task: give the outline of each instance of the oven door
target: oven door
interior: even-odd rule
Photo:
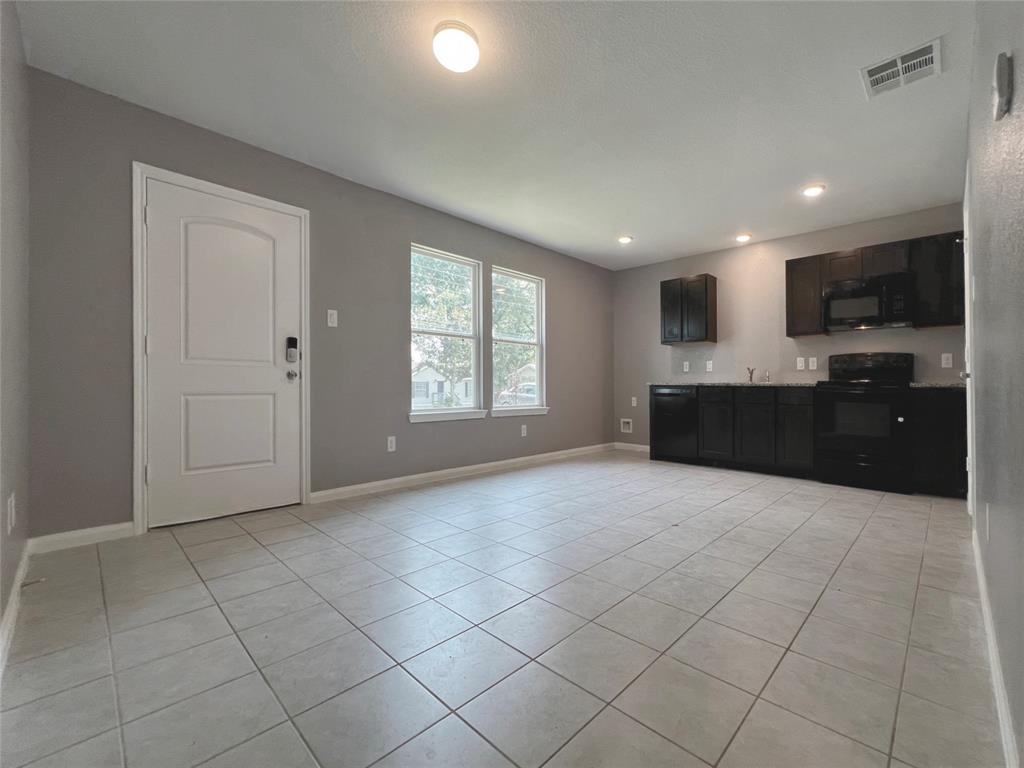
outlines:
[[[894,491],[909,492],[911,488],[911,434],[909,391],[906,387],[849,386],[819,386],[815,391],[815,464],[817,477],[824,482]]]

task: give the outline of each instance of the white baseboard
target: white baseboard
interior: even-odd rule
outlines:
[[[976,527],[972,534],[973,547],[979,590],[987,639],[989,659],[993,686],[1006,764],[1006,768],[1021,768],[1019,752],[1004,678],[998,648],[979,542]]]
[[[598,444],[490,462],[470,465],[398,477],[312,492],[309,499],[313,503],[331,501],[420,486],[440,481],[488,473],[511,468],[533,465],[580,455],[609,451],[614,447],[611,443]]]
[[[614,449],[619,450],[625,450],[639,452],[649,453],[650,449],[650,446],[645,444],[638,444],[623,442],[615,442],[612,444]]]
[[[29,554],[39,554],[111,540],[133,536],[135,534],[133,521],[70,531],[33,538],[28,541],[26,549]]]
[[[5,668],[8,652],[14,633],[20,606],[20,600],[21,586],[24,582],[27,571],[29,559],[29,549],[27,541],[23,548],[17,570],[11,587],[11,591],[6,608],[0,621],[0,672]]]

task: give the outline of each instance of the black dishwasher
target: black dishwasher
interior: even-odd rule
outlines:
[[[696,386],[650,385],[650,459],[683,460],[696,458],[698,454],[698,432],[699,412]]]

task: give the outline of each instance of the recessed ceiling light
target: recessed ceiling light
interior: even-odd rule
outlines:
[[[617,238],[618,243],[622,245],[628,245],[634,241],[634,237],[630,235],[622,235]]]
[[[479,61],[480,54],[478,42],[475,34],[469,26],[457,21],[444,21],[435,28],[433,43],[433,52],[438,61],[448,70],[458,73],[465,73],[476,67]]]
[[[814,184],[803,187],[802,194],[806,197],[811,198],[815,198],[820,196],[824,193],[826,188],[824,184]]]
[[[735,240],[740,243],[746,243],[752,239],[752,234],[743,233],[745,234],[740,234],[736,236]]]

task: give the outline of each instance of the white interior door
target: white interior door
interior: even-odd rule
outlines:
[[[300,337],[302,308],[302,220],[297,216],[179,184],[147,178],[145,192],[146,354],[146,489],[149,526],[159,526],[296,503],[301,500],[301,371],[299,363],[287,361],[286,339]]]

